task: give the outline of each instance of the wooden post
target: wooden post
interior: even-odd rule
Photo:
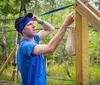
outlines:
[[[87,19],[83,16],[81,16],[76,10],[76,85],[88,85],[88,23]],[[85,0],[80,0],[83,1]]]

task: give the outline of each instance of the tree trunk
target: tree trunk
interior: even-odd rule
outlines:
[[[63,62],[65,69],[66,67],[66,72],[69,77],[71,77],[70,73],[68,69],[68,67],[65,60],[63,56],[64,56],[63,51],[61,44],[60,43],[59,50],[59,56]]]
[[[72,56],[68,55],[68,65],[71,66],[73,65],[72,58]]]
[[[6,32],[3,32],[2,41],[2,63],[4,63],[5,62],[7,57],[6,54]]]
[[[13,70],[12,77],[11,79],[15,81],[16,84],[16,78],[18,78],[18,70],[17,71],[15,71],[18,68],[16,67],[16,57],[14,58],[14,66],[13,69],[15,69],[15,70]],[[20,7],[20,13],[19,16],[22,16],[26,14],[25,0],[21,0],[21,7]],[[22,37],[21,37],[21,34],[19,33],[16,34],[16,44],[19,44],[19,43]],[[16,72],[17,72],[17,75],[16,75]],[[14,76],[17,76],[17,77]],[[15,77],[15,78],[14,78]]]
[[[66,69],[66,71],[69,77],[71,77],[70,73],[68,69],[68,67],[64,58],[65,57],[61,57],[63,62]]]

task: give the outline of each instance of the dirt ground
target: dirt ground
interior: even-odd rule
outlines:
[[[0,82],[0,85],[8,85],[8,83],[6,83]]]

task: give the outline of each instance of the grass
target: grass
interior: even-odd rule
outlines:
[[[68,67],[68,70],[69,70],[71,77],[68,76],[66,72],[66,69],[64,68],[64,65],[62,64],[60,65],[55,64],[54,66],[50,67],[47,68],[47,74],[51,79],[48,79],[48,82],[47,85],[75,85],[75,81],[72,81],[75,80],[75,76],[73,76],[73,74],[75,75],[75,66],[72,66],[72,67]],[[62,78],[64,78],[63,80]],[[65,79],[65,80],[64,79]]]
[[[68,69],[70,73],[71,77],[68,76],[66,72],[66,69],[65,69],[63,64],[59,65],[55,64],[56,65],[50,66],[47,68],[47,75],[49,78],[47,80],[47,85],[75,85],[76,82],[72,80],[76,80],[76,70],[75,66],[69,66]],[[89,81],[92,82],[100,82],[100,66],[98,65],[93,65],[95,66],[89,65]],[[0,77],[0,80],[10,80],[11,78],[12,70],[12,66],[8,66],[6,70],[5,69],[3,73]],[[17,85],[19,85],[21,82],[21,77],[19,76],[17,80]],[[9,85],[15,85],[14,82],[10,82],[12,83],[9,83]],[[91,85],[96,85],[94,84],[88,84]],[[62,79],[63,78],[65,79]]]
[[[71,81],[58,80],[54,80],[50,79],[49,81],[48,79],[47,85],[75,85],[75,82]]]
[[[91,82],[94,81],[94,82],[98,82],[99,81],[100,83],[100,65],[93,65],[95,66],[90,65],[89,70],[89,78]]]
[[[15,84],[15,82],[11,79],[13,70],[13,67],[10,65],[9,64],[0,76],[0,80],[3,80],[9,82],[9,85],[15,85]],[[18,77],[17,82],[17,84],[16,85],[20,85],[19,84],[21,81],[21,77]],[[2,66],[0,64],[0,70]]]
[[[66,75],[66,71],[63,65],[64,64],[61,65],[57,66],[59,65],[55,65],[51,67],[47,68],[47,70],[48,76],[60,78],[65,78],[67,80],[76,80],[76,70],[75,66],[68,67],[68,69],[70,73],[71,77],[68,77],[67,73]],[[94,84],[89,84],[90,85],[96,85],[99,81],[100,83],[100,65],[95,65],[97,64],[93,65],[95,66],[89,65],[89,82],[91,82],[89,83],[94,82]],[[66,85],[64,84],[69,85],[73,85],[76,83],[72,81],[55,80],[48,80],[48,82],[49,84],[47,85],[53,85],[53,82],[55,85]],[[62,81],[62,84],[61,83]]]

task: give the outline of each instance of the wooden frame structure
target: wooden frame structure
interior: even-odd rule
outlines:
[[[16,45],[10,54],[7,58],[7,59],[4,64],[0,70],[0,76],[4,70],[7,66],[7,65],[10,61],[10,60],[15,54],[18,48],[18,45]]]
[[[10,60],[16,53],[18,49],[18,44],[16,44],[16,45],[7,58],[7,59],[0,70],[0,75],[1,75],[7,66],[10,61]],[[17,66],[14,66],[13,71],[14,74],[12,78],[14,79],[14,84],[16,85],[16,80],[17,82],[16,78],[17,72],[18,71]]]
[[[93,26],[99,31],[100,31],[100,12],[94,9],[88,2],[88,0],[76,0],[75,7],[74,5],[76,12],[75,10],[76,14],[76,18],[75,16],[76,22],[76,85],[88,85],[89,83],[88,68],[88,22]],[[85,3],[83,2],[86,1]]]
[[[75,10],[76,15],[75,13],[76,17],[75,16],[76,21],[76,85],[87,85],[89,84],[88,69],[88,22],[93,26],[99,31],[100,31],[100,12],[94,9],[88,2],[88,0],[85,0],[86,1],[84,5],[84,0],[80,0],[76,0],[75,7],[74,5],[76,12]],[[16,45],[14,49],[8,57],[7,61],[5,63],[1,69],[0,72],[1,75],[7,65],[11,58],[15,53],[17,51],[18,45]]]

